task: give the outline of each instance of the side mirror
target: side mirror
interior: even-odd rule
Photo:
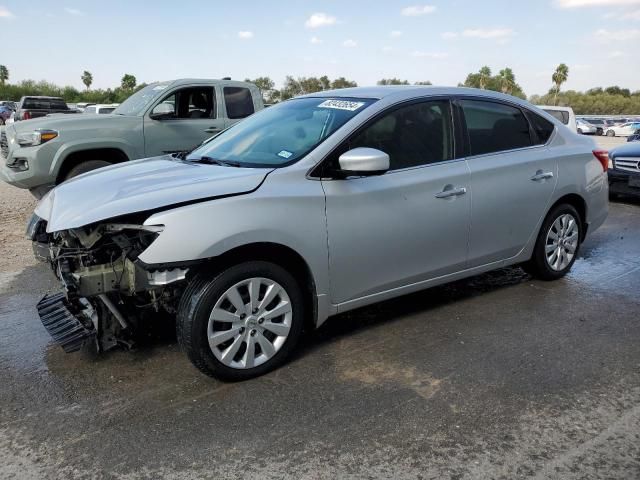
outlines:
[[[390,163],[389,155],[377,149],[363,147],[359,147],[346,152],[339,157],[339,164],[342,174],[363,176],[372,175],[380,175],[388,171]]]

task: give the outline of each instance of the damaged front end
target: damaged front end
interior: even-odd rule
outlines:
[[[157,319],[173,317],[189,268],[176,267],[159,269],[149,267],[138,260],[138,256],[162,233],[163,225],[147,226],[137,222],[106,222],[93,225],[50,233],[46,233],[46,221],[34,214],[27,227],[27,235],[33,242],[34,253],[39,260],[49,263],[63,287],[63,293],[44,297],[38,304],[38,313],[45,327],[56,341],[68,352],[77,350],[88,341],[95,342],[98,351],[105,351],[120,345],[127,347],[133,346]]]

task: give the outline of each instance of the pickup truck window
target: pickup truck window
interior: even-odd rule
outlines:
[[[255,112],[252,95],[248,88],[236,87],[224,87],[224,96],[228,119],[241,119],[247,117]]]
[[[128,98],[119,106],[112,113],[127,116],[134,116],[143,114],[146,109],[159,97],[165,93],[165,89],[169,86],[170,82],[165,82],[148,85],[132,95]]]
[[[211,87],[189,87],[173,92],[162,100],[152,111],[152,115],[159,116],[164,119],[209,119],[216,118],[215,97],[215,90]]]
[[[372,104],[376,100],[368,99],[312,97],[289,100],[261,111],[226,130],[188,155],[187,160],[197,161],[208,157],[208,161],[216,160],[233,163],[241,167],[276,167],[291,164],[302,158],[352,118]]]

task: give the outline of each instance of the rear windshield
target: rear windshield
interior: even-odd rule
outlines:
[[[66,104],[63,99],[54,99],[56,98],[49,99],[29,98],[25,98],[22,105],[22,109],[31,109],[54,110],[68,110],[68,106]]]

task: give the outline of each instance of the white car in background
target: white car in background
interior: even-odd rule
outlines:
[[[549,106],[542,105],[538,105],[538,107],[551,115],[560,121],[575,133],[579,133],[578,131],[576,118],[574,112],[571,107]]]
[[[621,136],[630,136],[634,134],[636,130],[640,129],[640,122],[630,122],[608,127],[606,131],[606,136],[610,137]]]
[[[587,135],[597,135],[598,128],[585,120],[577,119],[576,121],[577,129],[577,133]]]
[[[84,108],[83,113],[88,114],[109,114],[113,112],[120,104],[96,104],[94,105],[90,105]]]

